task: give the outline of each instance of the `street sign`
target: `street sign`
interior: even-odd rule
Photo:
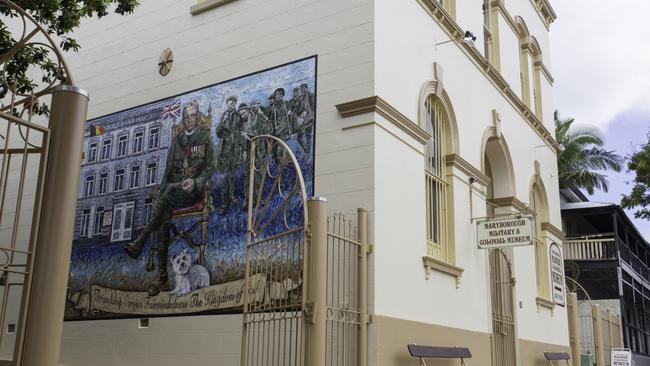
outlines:
[[[632,364],[631,349],[619,349],[613,348],[611,351],[611,366],[631,366]]]
[[[561,250],[557,243],[552,243],[549,248],[550,256],[550,266],[552,285],[552,294],[554,303],[560,306],[565,306],[566,302],[565,295],[563,265],[563,258]]]
[[[533,224],[531,216],[516,216],[518,217],[498,218],[493,218],[477,222],[477,243],[479,249],[488,249],[504,247],[527,246],[533,244]]]

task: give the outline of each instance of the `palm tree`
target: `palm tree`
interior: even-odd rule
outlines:
[[[554,111],[556,140],[562,147],[557,156],[560,188],[581,188],[586,190],[589,194],[593,194],[595,189],[608,191],[608,180],[604,171],[611,170],[619,173],[623,167],[624,159],[613,151],[608,151],[603,147],[604,143],[601,133],[596,127],[586,125],[578,126],[572,126],[576,119],[573,118],[560,119],[559,111]]]

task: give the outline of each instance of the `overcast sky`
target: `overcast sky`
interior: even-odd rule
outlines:
[[[555,78],[554,102],[562,117],[574,116],[578,123],[593,124],[602,129],[606,139],[606,147],[628,156],[635,147],[646,141],[650,126],[650,26],[647,20],[650,13],[650,0],[622,0],[611,2],[600,0],[550,0],[559,17],[551,27],[551,70]],[[620,203],[621,196],[632,188],[626,183],[633,179],[633,174],[609,174],[611,185],[608,193],[599,192],[589,198],[593,201]],[[631,217],[646,239],[650,242],[650,220],[634,220],[630,212]]]

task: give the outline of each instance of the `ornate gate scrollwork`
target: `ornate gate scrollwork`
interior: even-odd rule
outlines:
[[[241,364],[245,366],[254,365],[305,365],[305,316],[309,314],[305,298],[307,291],[307,264],[310,235],[308,224],[307,198],[304,180],[297,160],[287,145],[276,137],[264,135],[253,138],[250,142],[248,180],[248,216],[247,233]]]

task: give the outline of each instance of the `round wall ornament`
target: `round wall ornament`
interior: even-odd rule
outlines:
[[[169,48],[164,49],[159,57],[158,68],[160,75],[165,76],[169,74],[172,68],[174,60],[173,57],[173,51]]]

